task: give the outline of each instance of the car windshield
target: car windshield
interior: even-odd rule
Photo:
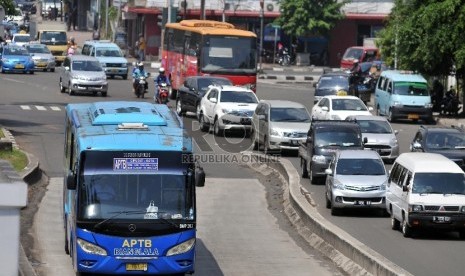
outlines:
[[[315,143],[316,147],[326,147],[330,146],[347,147],[353,147],[357,146],[357,147],[361,146],[361,138],[359,134],[355,129],[347,128],[344,129],[340,128],[334,129],[327,128],[318,130],[315,136]]]
[[[429,133],[426,137],[426,147],[429,149],[465,149],[465,134],[460,132],[454,133],[449,133],[440,132],[436,133]]]
[[[386,173],[383,161],[379,159],[357,158],[342,158],[338,160],[336,168],[336,173],[340,175],[385,175]]]
[[[338,86],[344,88],[349,86],[348,79],[346,76],[322,76],[319,81],[318,84],[318,89],[333,89]]]
[[[46,47],[32,46],[28,46],[26,47],[30,54],[31,53],[42,53],[49,54],[51,53],[49,49]]]
[[[389,123],[385,121],[371,120],[357,120],[357,122],[361,128],[362,133],[367,133],[384,134],[388,134],[392,133],[392,129]]]
[[[232,85],[231,81],[227,80],[229,79],[211,78],[201,78],[203,79],[198,79],[198,89],[201,91],[205,91],[207,90],[209,85],[217,84],[220,85]]]
[[[224,102],[245,103],[258,103],[258,101],[254,93],[252,92],[248,92],[228,91],[222,91],[221,94],[220,98],[220,102]]]
[[[416,173],[413,178],[412,193],[422,194],[427,193],[452,194],[465,194],[465,177],[463,173],[429,173]]]
[[[306,109],[304,108],[280,108],[274,107],[276,108],[271,108],[270,116],[270,120],[274,122],[310,122],[310,117]]]
[[[394,93],[399,95],[420,96],[429,96],[429,94],[426,83],[416,82],[395,82],[394,85]]]
[[[363,49],[357,48],[351,48],[347,49],[343,57],[343,59],[360,59],[363,53]]]
[[[335,110],[346,110],[363,111],[367,111],[367,108],[360,99],[333,99],[332,102],[332,109]]]
[[[13,41],[16,42],[26,42],[26,43],[30,41],[30,36],[26,35],[20,35],[18,36],[14,36]]]
[[[8,47],[4,49],[4,55],[13,55],[28,56],[29,54],[27,50],[25,48],[21,47]]]
[[[72,70],[77,71],[103,71],[103,70],[99,62],[95,61],[73,61],[72,64]]]
[[[97,48],[96,52],[96,56],[99,57],[121,57],[123,56],[121,52],[118,48]]]

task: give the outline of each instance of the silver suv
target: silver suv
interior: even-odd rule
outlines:
[[[68,57],[66,57],[62,65],[63,68],[60,72],[60,80],[59,78],[60,91],[63,93],[67,91],[71,96],[76,92],[87,92],[96,95],[99,91],[103,97],[107,96],[108,84],[106,75],[102,67],[97,59],[93,57],[80,55],[75,55]]]
[[[386,214],[385,204],[386,186],[388,179],[388,174],[381,158],[376,151],[362,150],[346,150],[337,152],[330,163],[329,168],[325,170],[327,176],[325,187],[326,207],[331,209],[331,215],[338,215],[340,208],[376,208],[380,209]]]

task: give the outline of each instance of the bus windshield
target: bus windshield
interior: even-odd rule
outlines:
[[[202,50],[201,71],[205,73],[235,73],[233,72],[242,73],[256,73],[256,47],[255,38],[249,37],[219,36],[210,36],[205,38],[204,45]]]
[[[188,213],[194,207],[190,198],[186,183],[187,179],[186,175],[152,174],[114,174],[109,171],[101,174],[85,174],[81,176],[81,184],[79,187],[79,204],[80,208],[78,215],[79,220],[106,219],[113,218],[116,214],[125,212],[116,218],[119,220],[156,219],[193,219]]]

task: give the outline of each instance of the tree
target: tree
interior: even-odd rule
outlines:
[[[310,35],[327,35],[330,30],[334,27],[336,23],[344,17],[344,15],[341,11],[341,7],[345,4],[351,1],[345,0],[341,1],[333,0],[322,0],[318,1],[312,0],[282,0],[280,3],[281,11],[280,16],[276,19],[276,23],[280,25],[286,34],[299,36]]]
[[[427,76],[446,76],[455,73],[457,79],[464,83],[465,79],[465,28],[465,2],[458,0],[396,0],[385,29],[380,32],[379,46],[386,61],[391,65],[396,59],[399,69],[415,70]],[[465,96],[464,89],[462,84],[462,95]]]
[[[0,5],[1,7],[2,5],[5,10],[6,15],[14,15],[16,14],[14,2],[13,0],[0,0]],[[3,21],[3,18],[2,19]]]

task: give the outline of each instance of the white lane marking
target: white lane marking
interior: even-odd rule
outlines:
[[[50,108],[54,111],[59,111],[62,109],[60,107],[54,106],[50,106]]]
[[[26,105],[21,105],[21,107],[20,105],[21,109],[26,110],[31,110],[31,107]]]
[[[36,109],[42,111],[46,111],[47,109],[43,106],[35,106]]]

